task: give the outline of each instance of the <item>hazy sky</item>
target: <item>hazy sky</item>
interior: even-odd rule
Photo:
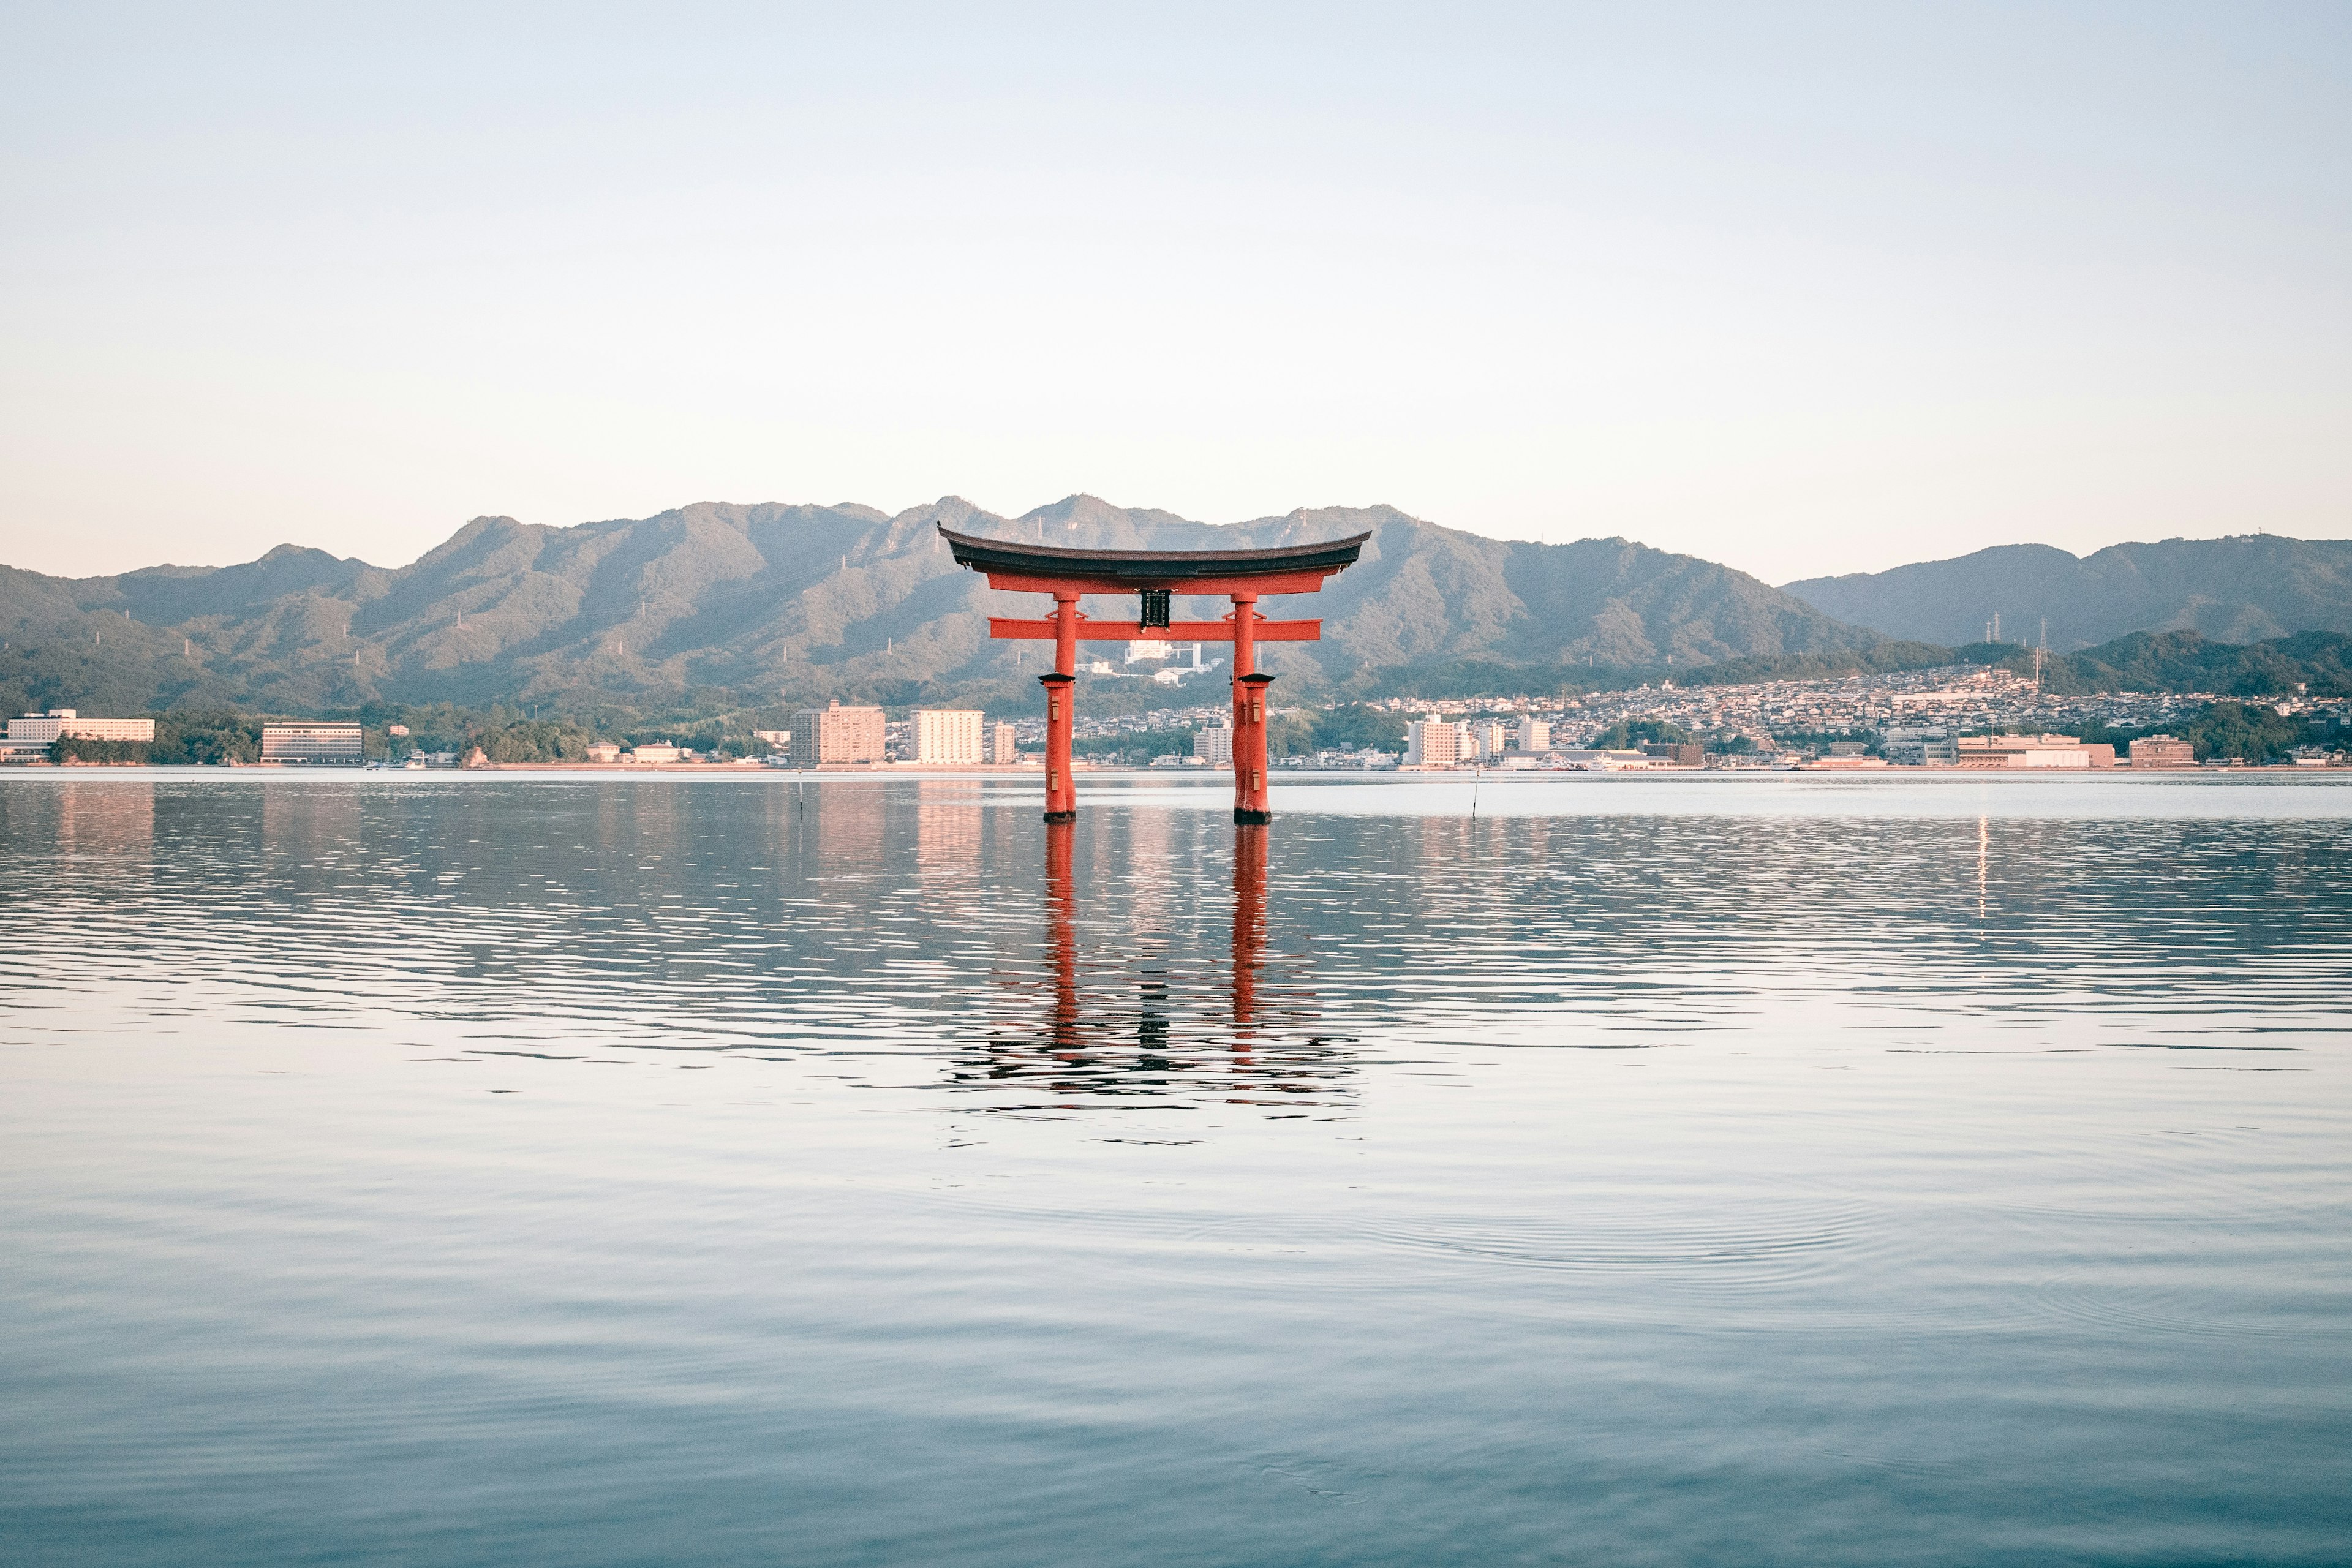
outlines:
[[[1309,6],[111,6],[0,4],[0,562],[65,574],[243,559],[286,540],[401,564],[480,512],[549,523],[647,514],[697,500],[859,501],[894,510],[952,492],[1008,514],[1081,490],[1213,521],[1381,500],[1440,522],[1512,538],[1622,534],[1785,580],[2037,539],[2083,551],[2124,539],[2253,531],[2352,533],[2352,5]]]

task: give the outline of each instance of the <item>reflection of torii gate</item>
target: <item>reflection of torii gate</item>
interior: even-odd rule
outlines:
[[[1260,596],[1317,592],[1328,576],[1355,563],[1370,533],[1321,543],[1259,550],[1147,552],[1067,549],[981,538],[939,527],[957,563],[985,574],[992,589],[1051,594],[1055,610],[1050,620],[991,617],[991,637],[1001,639],[1049,640],[1055,644],[1055,671],[1040,677],[1047,704],[1046,822],[1067,822],[1075,819],[1072,743],[1077,641],[1131,641],[1156,633],[1171,639],[1233,642],[1233,753],[1236,824],[1264,824],[1270,820],[1266,794],[1265,689],[1275,678],[1255,671],[1255,648],[1258,641],[1318,640],[1320,620],[1269,621],[1256,614]],[[1135,621],[1093,621],[1078,615],[1078,600],[1085,595],[1138,595],[1141,607]],[[1226,595],[1235,608],[1223,620],[1171,622],[1171,595]]]

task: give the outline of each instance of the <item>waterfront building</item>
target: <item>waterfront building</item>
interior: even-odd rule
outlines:
[[[1407,725],[1407,747],[1404,765],[1415,767],[1450,767],[1463,760],[1465,737],[1463,727],[1455,723],[1432,717]]]
[[[798,711],[792,721],[790,749],[793,766],[809,767],[845,763],[879,763],[884,758],[886,721],[880,707],[846,707],[835,699],[824,710],[809,709]]]
[[[2129,745],[2128,763],[2133,769],[2184,769],[2196,767],[2193,744],[2165,733],[2134,740]]]
[[[1958,765],[1965,768],[2004,768],[2080,769],[2114,766],[2114,749],[2108,744],[2085,744],[2079,737],[2051,734],[2031,735],[2006,734],[1959,737],[1955,747]]]
[[[671,764],[683,761],[687,753],[669,741],[656,742],[642,743],[635,747],[629,754],[629,760],[635,763],[654,764]]]
[[[983,714],[979,710],[922,709],[914,711],[911,721],[913,761],[919,764],[943,766],[977,766],[983,759]]]
[[[1524,752],[1535,752],[1548,751],[1551,744],[1551,724],[1530,715],[1521,718],[1517,727],[1516,749]]]
[[[266,724],[262,727],[260,761],[265,763],[320,765],[359,765],[364,763],[363,729],[359,723],[323,722],[293,724]]]
[[[1939,726],[1888,726],[1882,733],[1882,752],[1891,763],[1916,766],[1949,766],[1958,764],[1958,751],[1946,728]]]
[[[151,719],[117,719],[86,718],[70,709],[52,709],[44,713],[11,717],[7,721],[5,745],[0,745],[0,760],[34,760],[45,757],[52,745],[60,738],[151,743],[154,737],[154,721]]]
[[[1641,748],[1642,752],[1663,765],[1684,767],[1702,767],[1706,764],[1703,746],[1695,742],[1643,742]]]
[[[604,764],[617,763],[621,758],[621,749],[616,743],[608,742],[595,742],[585,747],[585,760],[591,763]]]
[[[1021,761],[1015,725],[999,721],[989,727],[986,761],[993,765],[1005,766],[1017,764]]]
[[[1230,722],[1197,731],[1193,738],[1193,756],[1206,765],[1231,766],[1234,732]]]
[[[1566,766],[1587,771],[1637,771],[1669,765],[1640,750],[1614,749],[1568,748],[1557,751],[1555,754]]]
[[[1465,726],[1465,742],[1460,754],[1466,760],[1492,761],[1499,758],[1507,748],[1507,727],[1498,720],[1472,720]]]

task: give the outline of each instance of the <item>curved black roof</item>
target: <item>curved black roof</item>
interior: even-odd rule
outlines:
[[[1197,551],[1126,551],[1072,549],[972,536],[940,526],[938,532],[948,541],[957,563],[979,570],[1048,577],[1127,578],[1141,585],[1184,579],[1248,577],[1313,570],[1338,571],[1356,562],[1370,531],[1340,540],[1276,548]]]

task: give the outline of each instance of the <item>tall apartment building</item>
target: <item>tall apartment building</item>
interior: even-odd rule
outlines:
[[[46,746],[63,737],[107,741],[152,742],[154,737],[154,721],[151,719],[107,719],[81,717],[76,710],[49,710],[44,714],[12,717],[6,722],[6,740],[13,744],[29,743]]]
[[[2197,765],[2192,742],[2168,735],[2153,735],[2130,742],[2128,758],[2132,769],[2168,769],[2193,768]]]
[[[364,763],[363,730],[360,723],[266,724],[262,727],[260,761],[267,763],[328,765],[357,765]]]
[[[1000,721],[988,727],[987,762],[995,766],[1015,765],[1020,760],[1016,728],[1011,723]]]
[[[1406,766],[1451,766],[1464,759],[1465,739],[1462,725],[1433,718],[1407,724]]]
[[[1551,726],[1548,721],[1526,715],[1518,721],[1515,739],[1516,748],[1524,753],[1548,751],[1551,744]]]
[[[1507,747],[1507,728],[1502,721],[1492,720],[1475,720],[1465,723],[1465,742],[1462,753],[1465,758],[1491,761],[1499,758]]]
[[[794,714],[791,723],[790,760],[796,768],[844,763],[878,763],[884,759],[885,715],[879,707],[845,707],[835,699],[824,710],[806,709]]]
[[[978,710],[916,710],[910,722],[914,761],[919,764],[944,766],[977,766],[983,759],[983,714]]]
[[[1193,756],[1212,765],[1231,765],[1233,759],[1233,731],[1229,723],[1195,731],[1193,739]]]

